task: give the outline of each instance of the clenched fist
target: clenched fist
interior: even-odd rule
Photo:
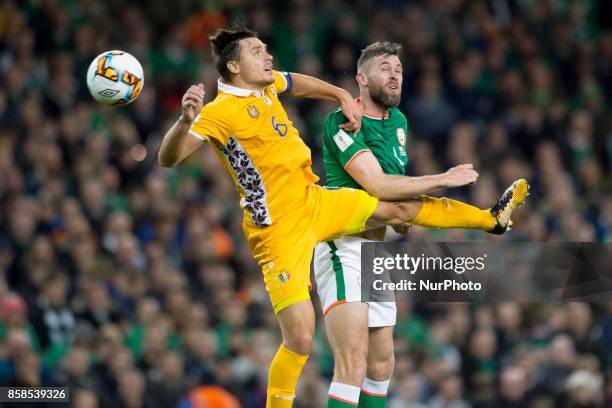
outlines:
[[[199,83],[198,85],[193,85],[187,90],[182,99],[182,109],[181,120],[188,123],[192,123],[199,112],[202,108],[204,100],[205,93],[203,84]]]
[[[460,187],[466,185],[475,183],[479,176],[478,172],[475,171],[472,164],[462,164],[448,170],[444,175],[444,183],[445,187]]]

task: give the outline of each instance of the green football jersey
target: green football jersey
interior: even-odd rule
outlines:
[[[366,151],[371,151],[378,160],[385,174],[405,175],[405,167],[408,161],[406,147],[408,128],[406,117],[396,108],[390,108],[388,118],[377,118],[366,115],[362,116],[361,129],[356,135],[342,130],[337,126],[347,121],[340,109],[332,112],[328,115],[324,123],[323,157],[328,186],[341,187],[362,188],[350,175],[345,169],[354,158]]]

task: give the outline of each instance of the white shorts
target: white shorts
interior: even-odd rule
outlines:
[[[322,306],[324,315],[332,308],[338,304],[350,302],[361,302],[362,291],[361,286],[361,243],[371,241],[356,237],[342,237],[333,241],[323,242],[316,245],[314,255],[314,272],[318,293]],[[369,306],[368,313],[368,327],[376,327],[395,326],[397,311],[395,301],[391,302],[367,302]]]

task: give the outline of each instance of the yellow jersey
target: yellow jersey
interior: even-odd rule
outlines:
[[[215,99],[203,107],[189,130],[190,134],[202,140],[211,142],[227,170],[231,175],[241,198],[240,204],[245,212],[245,221],[259,228],[265,228],[277,222],[279,218],[300,208],[306,199],[307,186],[316,182],[318,178],[311,169],[312,160],[310,150],[300,137],[279,100],[279,95],[290,91],[292,86],[291,74],[274,71],[274,83],[260,91],[238,88],[218,81],[218,93]]]

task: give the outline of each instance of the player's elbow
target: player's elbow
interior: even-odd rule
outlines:
[[[385,180],[378,179],[374,180],[366,186],[363,187],[369,194],[378,198],[381,200],[393,200],[394,198],[385,184],[384,181]]]
[[[176,163],[171,163],[167,162],[159,161],[160,166],[163,167],[168,168],[175,167],[176,165]]]
[[[180,163],[176,162],[171,162],[159,161],[160,166],[167,168],[171,168],[176,166]]]
[[[384,199],[384,198],[380,196],[385,194],[384,193],[381,188],[380,188],[375,184],[369,184],[371,185],[364,186],[364,189],[371,195],[380,199]]]
[[[392,201],[397,200],[397,196],[390,191],[384,187],[378,187],[371,193],[370,194],[375,196],[376,197],[380,200],[387,201]]]
[[[169,156],[168,158],[166,154],[165,156],[161,150],[158,155],[158,163],[163,167],[173,167],[177,165],[179,161],[177,161],[170,157]]]
[[[356,182],[369,194],[375,197],[380,198],[382,197],[378,196],[383,192],[381,188],[381,184],[379,178],[374,175],[365,173],[366,174],[357,174],[351,173],[351,175]]]

